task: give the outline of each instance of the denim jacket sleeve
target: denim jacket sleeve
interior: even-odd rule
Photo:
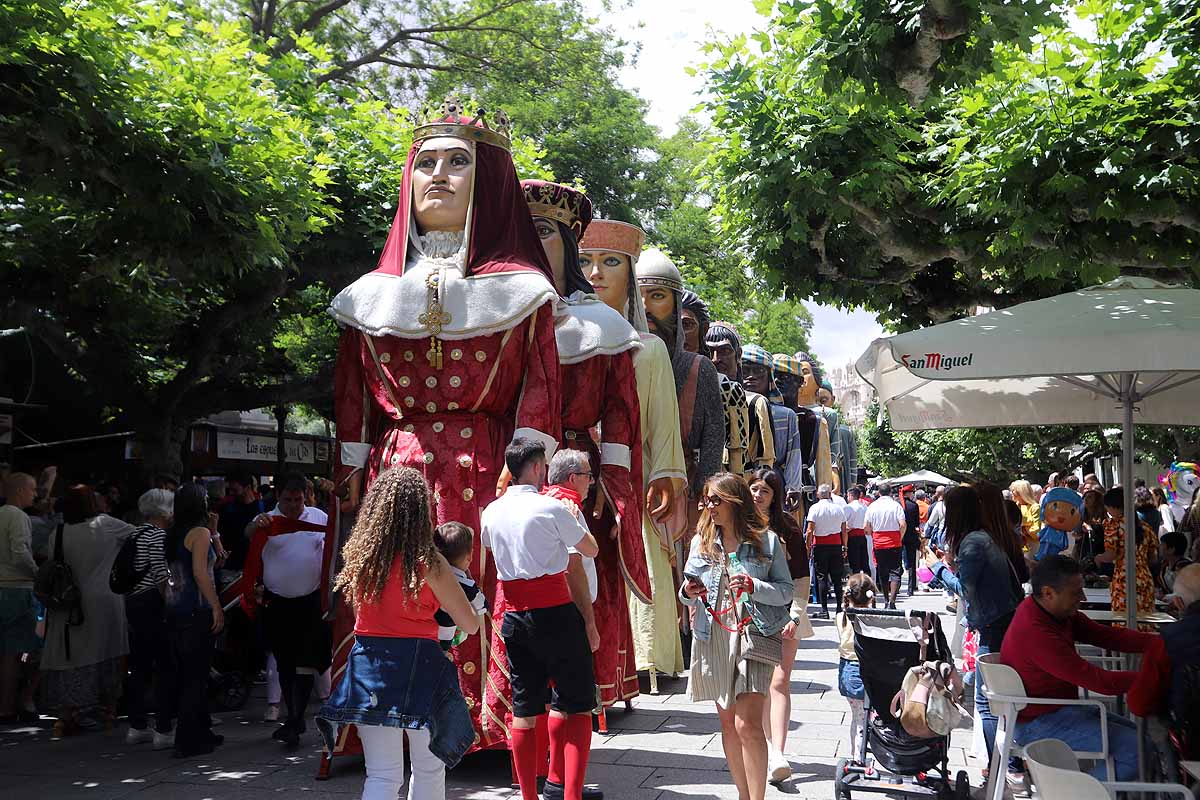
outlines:
[[[683,571],[685,575],[692,575],[699,576],[703,582],[711,565],[700,556],[699,548],[700,540],[697,534],[692,540],[687,560]],[[683,604],[691,606],[700,606],[703,602],[698,598],[689,598],[684,593],[684,588],[687,584],[686,578],[677,593],[678,598]]]
[[[793,598],[794,586],[781,539],[772,530],[766,533],[771,546],[771,566],[766,580],[753,579],[753,591],[750,598],[757,604],[780,606],[789,606]]]
[[[936,578],[942,582],[950,592],[962,597],[964,590],[960,578],[946,563],[942,562],[936,565],[933,571]]]

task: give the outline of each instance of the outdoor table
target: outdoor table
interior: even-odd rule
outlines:
[[[1125,612],[1115,612],[1110,609],[1080,609],[1083,613],[1091,619],[1102,624],[1124,623],[1126,619]],[[1176,622],[1175,618],[1164,612],[1157,611],[1139,614],[1137,618],[1138,623],[1156,626]]]

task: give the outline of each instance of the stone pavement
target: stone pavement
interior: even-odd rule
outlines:
[[[214,755],[186,760],[172,760],[168,753],[151,751],[150,745],[125,746],[123,724],[109,733],[89,733],[61,740],[52,739],[49,719],[37,727],[0,729],[0,787],[6,800],[148,798],[167,800],[238,800],[282,794],[337,797],[356,797],[362,790],[361,760],[338,761],[331,781],[313,781],[319,758],[315,732],[307,734],[304,746],[291,754],[269,738],[273,726],[260,721],[264,707],[263,687],[259,686],[243,713],[225,714],[216,730],[227,739]],[[660,680],[660,694],[637,697],[632,714],[615,709],[608,714],[608,735],[595,734],[587,781],[601,785],[612,800],[670,800],[674,798],[737,798],[724,763],[717,718],[712,703],[692,704],[686,698],[686,680]],[[836,637],[832,622],[817,621],[815,637],[801,643],[794,669],[792,726],[786,751],[796,775],[782,786],[768,788],[767,798],[793,797],[831,800],[834,764],[848,752],[848,706],[836,689],[837,662]],[[474,800],[520,798],[510,786],[507,754],[485,752],[468,758],[448,776],[448,797]],[[974,786],[980,785],[979,765],[967,757],[972,731],[963,728],[952,735],[951,769],[968,768]],[[941,593],[922,595],[901,605],[943,610]],[[948,637],[954,619],[942,617]]]

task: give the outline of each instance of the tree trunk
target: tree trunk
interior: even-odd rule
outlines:
[[[169,416],[164,418],[150,421],[137,429],[138,438],[142,449],[142,474],[146,488],[153,485],[155,477],[159,475],[167,475],[183,480],[192,477],[183,473],[183,446],[188,433],[189,423],[178,421]]]
[[[289,406],[281,404],[274,407],[274,412],[277,423],[277,461],[275,477],[276,483],[286,471],[286,423],[289,412]]]

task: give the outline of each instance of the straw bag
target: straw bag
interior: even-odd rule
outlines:
[[[960,704],[963,691],[961,677],[952,663],[925,660],[931,623],[927,616],[920,628],[920,633],[914,633],[920,643],[920,664],[909,669],[905,676],[901,688],[892,699],[890,711],[909,735],[920,738],[946,737],[967,713]]]

